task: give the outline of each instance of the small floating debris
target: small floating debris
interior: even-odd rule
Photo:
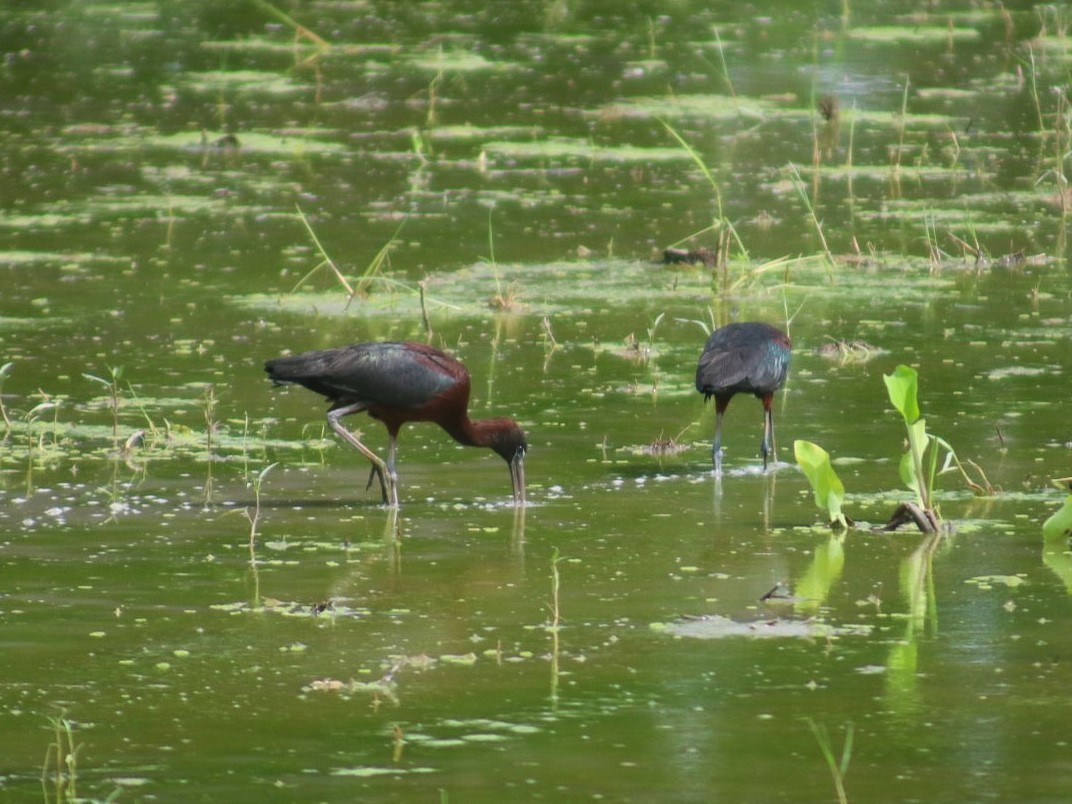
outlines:
[[[678,443],[674,438],[666,438],[661,436],[649,444],[636,446],[628,449],[634,454],[655,457],[671,457],[687,451],[691,448],[691,444],[684,444]]]
[[[823,639],[844,636],[865,636],[871,633],[871,627],[866,625],[833,626],[813,619],[803,620],[786,619],[779,617],[742,621],[719,615],[705,615],[687,618],[671,623],[652,623],[651,628],[678,636],[705,639],[719,639],[731,637]]]
[[[977,271],[989,268],[1009,270],[1016,270],[1028,267],[1035,267],[1045,265],[1047,261],[1047,255],[1043,253],[1028,255],[1024,248],[1015,252],[1009,253],[996,258],[990,258],[981,253],[977,253],[974,267]]]
[[[634,333],[629,333],[624,340],[622,347],[608,350],[616,356],[639,363],[645,363],[653,357],[655,352],[650,343],[646,343],[639,341]]]
[[[794,595],[789,585],[786,581],[779,581],[767,592],[759,598],[760,601],[769,604],[780,604],[778,603],[790,604],[804,601],[806,598],[801,598]]]
[[[674,437],[667,437],[662,433],[649,444],[623,448],[635,455],[658,457],[668,457],[675,456],[692,448],[692,443],[682,443],[681,438],[693,425],[688,425]]]
[[[816,354],[822,357],[843,362],[865,362],[879,355],[886,354],[886,350],[859,339],[850,340],[832,339],[816,348]]]

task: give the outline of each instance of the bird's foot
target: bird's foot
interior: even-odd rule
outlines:
[[[768,443],[764,440],[761,444],[761,453],[763,461],[763,471],[766,472],[768,467],[768,463],[775,463],[773,455],[773,451]]]
[[[374,480],[378,478],[380,486],[382,503],[386,505],[390,502],[388,490],[388,484],[385,479],[383,470],[377,465],[373,464],[371,468],[368,480],[366,486],[366,492],[371,488]],[[397,492],[395,492],[394,506],[397,506]]]

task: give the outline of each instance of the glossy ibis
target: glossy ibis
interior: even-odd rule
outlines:
[[[708,267],[714,267],[717,262],[716,254],[708,248],[702,248],[691,250],[671,247],[663,250],[663,263],[668,265],[677,264],[686,264],[691,265],[702,264]]]
[[[397,508],[396,442],[400,428],[406,422],[432,421],[438,424],[461,445],[489,447],[506,461],[510,469],[515,505],[525,503],[524,459],[527,446],[524,434],[513,418],[495,418],[473,421],[468,414],[470,375],[461,362],[430,346],[409,342],[366,342],[338,348],[308,352],[267,361],[264,367],[274,384],[296,383],[324,396],[331,403],[326,418],[333,431],[358,450],[373,464],[367,487],[378,474],[384,503]],[[387,426],[389,445],[386,463],[340,423],[341,417],[364,411]]]
[[[769,455],[773,454],[774,433],[771,405],[774,393],[785,385],[790,361],[791,343],[788,336],[773,326],[757,322],[731,323],[714,331],[710,336],[699,359],[696,376],[696,389],[705,396],[705,401],[713,396],[716,401],[716,429],[712,453],[715,472],[720,476],[722,459],[721,436],[723,416],[732,397],[738,393],[750,393],[762,400],[764,408],[764,429],[761,449],[765,471]]]

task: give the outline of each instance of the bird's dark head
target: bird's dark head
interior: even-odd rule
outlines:
[[[510,469],[515,503],[523,504],[526,498],[525,485],[524,460],[528,447],[524,432],[514,420],[509,418],[486,420],[482,424],[488,434],[487,445],[508,463]]]
[[[490,435],[487,445],[509,464],[519,459],[523,459],[528,447],[524,432],[514,420],[509,418],[492,419],[493,426],[484,425]]]

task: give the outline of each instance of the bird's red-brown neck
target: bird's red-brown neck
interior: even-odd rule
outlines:
[[[513,420],[505,418],[495,418],[472,420],[466,416],[462,419],[444,424],[444,428],[452,438],[462,445],[469,446],[488,447],[493,445],[499,432],[506,426],[514,424]]]

